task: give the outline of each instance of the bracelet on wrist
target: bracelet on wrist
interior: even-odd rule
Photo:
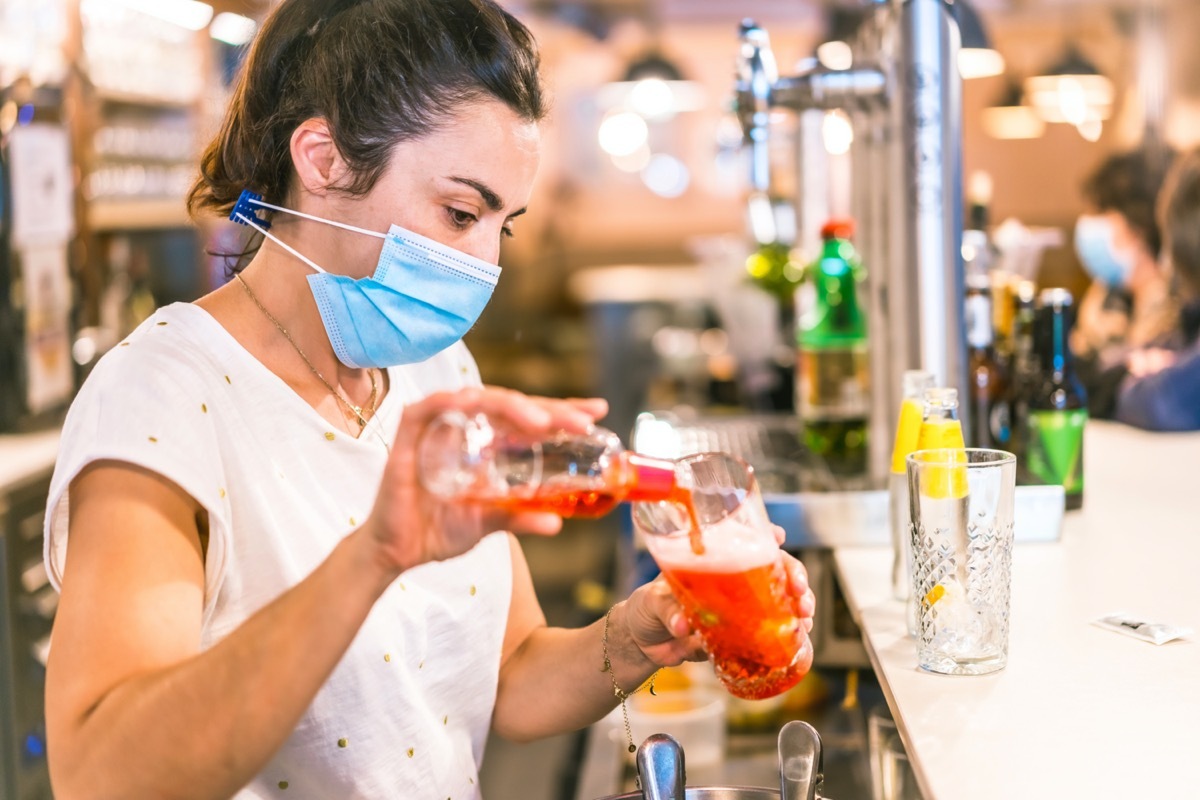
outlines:
[[[656,695],[654,683],[660,670],[656,669],[649,679],[628,693],[620,688],[608,652],[608,635],[610,620],[615,605],[605,614],[602,640],[603,656],[603,663],[602,672],[608,672],[610,676],[614,695],[620,702],[629,752],[636,752],[631,729],[626,701],[648,684],[650,695]]]

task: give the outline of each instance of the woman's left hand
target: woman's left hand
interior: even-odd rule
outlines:
[[[699,634],[692,630],[681,605],[674,595],[665,579],[661,575],[653,581],[635,590],[622,605],[624,620],[630,638],[644,658],[656,666],[674,666],[686,661],[701,661],[707,659]],[[815,609],[815,596],[809,586],[805,566],[794,557],[781,550],[778,557],[788,577],[788,594],[794,602],[794,614],[801,619],[806,634],[811,631]],[[782,528],[774,526],[777,541],[782,544],[785,535]]]

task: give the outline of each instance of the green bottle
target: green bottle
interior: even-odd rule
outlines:
[[[858,289],[865,273],[850,239],[853,234],[853,222],[849,220],[832,220],[822,228],[823,245],[820,257],[808,267],[806,278],[814,287],[813,305],[802,317],[798,326],[797,407],[803,431],[802,438],[809,450],[823,459],[834,474],[840,476],[861,476],[866,472],[869,404],[869,383],[867,329]]]
[[[1058,484],[1064,487],[1066,509],[1077,509],[1082,506],[1084,483],[1083,444],[1084,430],[1088,416],[1085,391],[1075,372],[1068,341],[1073,320],[1072,296],[1067,290],[1055,288],[1042,291],[1034,322],[1034,346],[1041,366],[1029,402],[1025,427],[1025,448],[1026,468],[1036,480],[1048,484]]]

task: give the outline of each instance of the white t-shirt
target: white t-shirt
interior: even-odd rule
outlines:
[[[307,576],[371,511],[390,443],[395,437],[403,406],[433,392],[480,384],[476,365],[461,342],[423,363],[388,369],[391,388],[360,439],[336,430],[281,380],[253,357],[207,312],[192,304],[173,304],[158,311],[97,364],[69,411],[51,487],[46,520],[45,559],[52,582],[59,588],[68,550],[69,483],[90,461],[113,459],[142,466],[177,483],[207,511],[210,526],[201,649],[209,648],[262,607]],[[429,798],[478,798],[478,774],[496,695],[501,648],[511,596],[511,562],[507,535],[497,532],[462,557],[407,571],[377,602],[350,647],[281,750],[238,798]]]

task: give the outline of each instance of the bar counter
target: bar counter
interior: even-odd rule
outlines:
[[[835,553],[836,568],[876,672],[901,733],[926,800],[1173,797],[1195,796],[1200,778],[1194,755],[1200,740],[1200,642],[1193,636],[1159,646],[1093,626],[1092,619],[1122,610],[1148,621],[1200,628],[1200,434],[1154,435],[1110,423],[1090,422],[1085,437],[1085,498],[1083,510],[1066,513],[1060,542],[1018,544],[1014,552],[1009,665],[990,676],[964,677],[927,674],[916,667],[914,642],[904,631],[903,604],[890,597],[890,549],[874,547],[840,548]]]

